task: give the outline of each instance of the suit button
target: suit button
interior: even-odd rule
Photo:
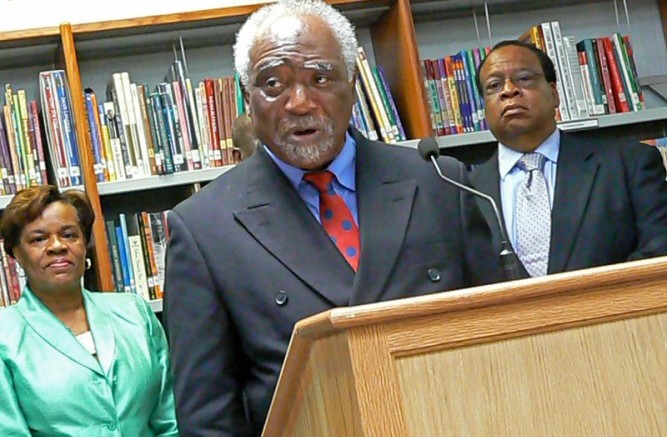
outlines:
[[[278,291],[275,296],[275,301],[277,305],[282,306],[286,304],[288,300],[288,297],[285,291]]]
[[[107,429],[111,430],[112,431],[116,429],[116,423],[112,421],[111,421],[106,424]]]
[[[440,281],[441,277],[439,270],[435,268],[429,268],[427,272],[429,278],[432,282],[436,282]]]

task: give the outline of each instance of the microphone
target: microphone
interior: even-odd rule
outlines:
[[[427,161],[432,162],[439,177],[446,182],[456,187],[461,190],[468,192],[487,201],[491,204],[496,220],[496,224],[500,232],[501,239],[500,244],[501,248],[499,256],[501,265],[506,279],[509,280],[521,279],[523,276],[519,267],[519,260],[511,245],[506,231],[503,225],[499,211],[496,202],[492,197],[473,188],[460,183],[444,175],[441,170],[437,160],[440,155],[440,149],[435,139],[431,137],[427,137],[420,140],[418,144],[418,151],[421,157]]]

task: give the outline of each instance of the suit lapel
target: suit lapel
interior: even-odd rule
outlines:
[[[17,304],[17,308],[28,325],[41,337],[56,350],[78,363],[103,376],[100,365],[93,356],[89,353],[84,348],[74,336],[38,298],[26,287],[21,298]]]
[[[489,195],[495,200],[500,217],[500,225],[509,233],[504,221],[503,210],[500,191],[500,179],[498,157],[498,150],[497,150],[490,159],[481,165],[472,173],[471,178],[472,185],[478,190],[485,194]],[[493,247],[498,257],[500,257],[501,244],[501,233],[498,227],[496,216],[490,203],[476,196],[476,202],[488,225],[491,230]],[[519,263],[520,274],[522,278],[526,278],[530,277],[517,255],[516,259]],[[510,246],[512,241],[507,241]],[[515,250],[513,246],[511,250]]]
[[[351,305],[379,301],[401,250],[411,215],[416,189],[416,180],[397,176],[393,170],[393,164],[387,160],[381,145],[373,144],[355,132],[355,139],[357,143],[356,166],[356,181],[361,243],[361,255],[359,267],[356,275]]]
[[[347,305],[354,279],[354,272],[344,259],[321,226],[312,215],[303,201],[286,178],[261,146],[252,156],[245,167],[247,178],[247,209],[234,212],[235,217],[248,232],[268,251],[287,268],[335,306]]]
[[[587,147],[589,143],[581,139],[576,139],[570,134],[561,132],[561,138],[557,169],[556,185],[554,201],[552,212],[552,226],[548,273],[560,272],[565,270],[569,258],[573,249],[587,206],[599,165],[594,152]]]
[[[115,336],[112,327],[112,323],[108,312],[102,307],[98,305],[93,297],[90,293],[84,290],[84,300],[90,323],[90,328],[95,344],[99,363],[105,376],[109,378],[115,354]]]
[[[472,185],[478,190],[485,194],[490,195],[495,201],[501,217],[502,226],[505,226],[502,214],[502,209],[500,191],[500,179],[498,167],[498,151],[496,150],[492,157],[478,168],[471,176]],[[497,220],[491,204],[487,201],[475,196],[476,202],[486,221],[491,231],[494,249],[498,252],[500,251],[500,244],[501,238],[500,231],[496,224]]]

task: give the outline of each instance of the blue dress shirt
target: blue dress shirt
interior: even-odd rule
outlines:
[[[341,196],[349,209],[358,227],[359,225],[356,191],[356,144],[349,132],[346,132],[346,140],[343,148],[336,158],[332,162],[327,169],[335,175],[333,182],[333,186],[336,193]],[[288,179],[315,218],[321,223],[319,208],[319,192],[310,184],[302,180],[303,176],[307,171],[293,166],[281,160],[264,145],[264,148],[275,163]]]
[[[527,173],[515,165],[524,154],[499,143],[498,157],[502,211],[509,238],[512,246],[516,248],[516,230],[514,218],[516,214],[516,200],[519,188]],[[557,128],[535,151],[545,156],[544,173],[551,207],[553,207],[557,168],[557,164],[560,144],[560,133]]]

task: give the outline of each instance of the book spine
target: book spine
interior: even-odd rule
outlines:
[[[601,48],[605,59],[602,63],[606,62],[611,88],[611,94],[614,101],[616,112],[629,112],[630,108],[627,99],[627,94],[618,68],[618,64],[611,46],[611,40],[606,37],[598,39],[598,47]]]
[[[400,115],[397,109],[394,98],[383,71],[382,67],[377,67],[379,82],[382,88],[383,88],[388,100],[390,109],[394,116],[395,121],[399,132],[399,140],[402,141],[408,140],[405,132],[404,127],[401,121]]]
[[[123,268],[124,272],[127,271],[129,279],[130,292],[137,294],[136,276],[135,275],[132,254],[132,249],[130,245],[126,216],[123,212],[119,216],[121,236],[123,242],[124,252],[124,261]]]
[[[124,292],[124,284],[118,244],[116,233],[116,228],[113,220],[107,220],[105,223],[108,241],[108,245],[110,256],[112,263],[112,268],[115,290],[117,292]]]
[[[17,93],[19,116],[21,124],[25,149],[26,162],[28,170],[28,175],[31,186],[42,184],[38,165],[39,161],[37,154],[34,137],[34,131],[31,131],[30,126],[28,107],[28,104],[25,90],[19,89]]]
[[[68,168],[72,185],[77,186],[82,184],[81,173],[78,154],[78,149],[72,116],[72,109],[71,100],[69,96],[69,89],[64,71],[59,70],[54,72],[55,85],[59,103],[56,107],[60,114],[61,126],[61,131],[63,135],[66,155],[68,159]]]
[[[151,130],[151,125],[149,121],[147,112],[145,90],[148,86],[133,84],[132,91],[134,94],[136,88],[137,110],[138,121],[137,125],[140,135],[143,139],[146,153],[144,155],[145,162],[148,162],[148,170],[151,175],[156,175],[160,174],[158,170],[158,164],[156,161],[156,151]]]
[[[558,95],[560,96],[560,103],[557,109],[557,119],[560,121],[570,121],[570,116],[565,97],[565,91],[563,87],[563,79],[559,65],[557,52],[550,22],[545,22],[541,23],[542,35],[544,39],[547,55],[551,60],[555,68],[557,78],[556,83]]]
[[[624,49],[623,37],[618,33],[613,34],[610,42],[618,64],[620,75],[626,91],[626,96],[630,110],[636,111],[641,109],[641,103],[634,85],[635,83],[633,78],[631,78],[631,71],[627,54]]]
[[[56,106],[54,89],[55,85],[52,76],[51,72],[42,72],[40,75],[40,92],[45,122],[45,128],[47,132],[47,138],[53,172],[58,182],[58,187],[65,187],[70,185],[69,173],[67,169],[67,165],[64,148]],[[18,180],[16,180],[17,184],[15,188],[19,189]],[[16,166],[13,171],[16,172]]]
[[[168,129],[166,125],[166,117],[164,108],[162,106],[162,96],[158,93],[152,93],[151,98],[155,112],[155,121],[158,128],[157,133],[160,139],[161,148],[160,150],[163,155],[164,168],[166,174],[172,174],[176,171],[174,165],[172,153],[172,147]]]
[[[92,90],[88,90],[84,92],[84,99],[86,107],[86,112],[88,124],[88,131],[90,136],[94,159],[94,173],[98,182],[102,182],[106,180],[105,173],[105,161],[103,157],[101,136],[98,124],[95,118],[94,106],[92,98]]]

